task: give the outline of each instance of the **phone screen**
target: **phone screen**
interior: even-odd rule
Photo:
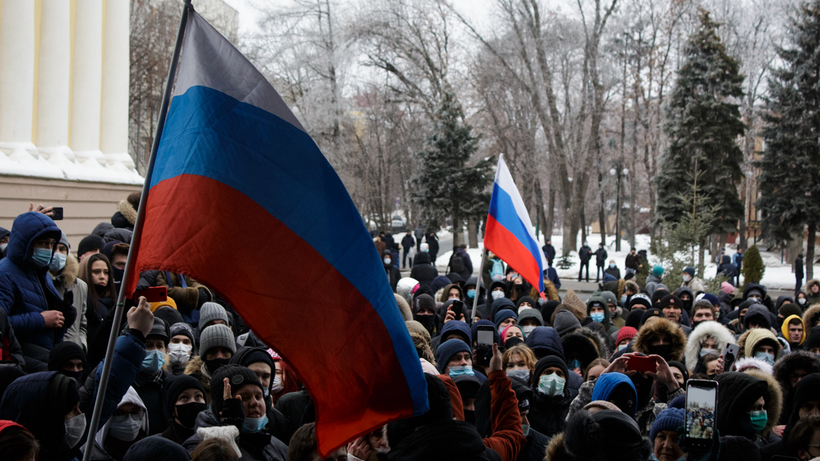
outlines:
[[[690,385],[687,390],[686,399],[686,437],[695,441],[704,442],[711,441],[714,433],[715,423],[715,409],[717,393],[717,388],[713,387],[709,388],[695,387]]]
[[[493,330],[478,330],[477,335],[477,344],[482,345],[492,346],[494,339]]]

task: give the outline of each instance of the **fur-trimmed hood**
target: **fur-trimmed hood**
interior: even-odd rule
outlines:
[[[783,399],[783,394],[780,385],[772,375],[756,369],[748,369],[743,372],[762,380],[768,384],[769,397],[766,401],[764,408],[767,413],[767,423],[761,434],[769,434],[778,423],[782,409]]]
[[[573,360],[578,359],[581,363],[581,369],[584,369],[594,360],[601,357],[605,358],[609,357],[608,350],[605,345],[603,340],[593,331],[587,328],[581,328],[575,333],[565,335],[561,340],[565,355],[565,362],[569,363]]]
[[[816,354],[801,350],[796,350],[782,357],[775,363],[773,371],[774,376],[784,390],[792,388],[789,375],[798,369],[802,369],[809,373],[820,373],[820,357]]]
[[[694,370],[700,357],[700,352],[703,342],[709,337],[714,338],[717,343],[716,347],[720,354],[723,352],[727,343],[735,343],[735,336],[724,326],[718,322],[714,321],[703,321],[691,332],[687,341],[685,352],[685,365],[690,371]]]
[[[550,461],[569,461],[573,458],[565,452],[563,441],[564,433],[560,433],[552,438],[546,449],[545,458],[543,459]]]
[[[400,294],[394,293],[394,296],[397,302],[399,310],[404,320],[407,321],[413,320],[413,314],[409,304]]]
[[[649,349],[652,338],[662,335],[668,335],[671,339],[672,350],[668,360],[679,361],[683,360],[687,342],[685,334],[680,326],[664,318],[658,317],[648,319],[635,338],[632,350],[635,352],[640,352],[649,355]]]
[[[69,252],[67,256],[65,266],[57,277],[54,278],[55,287],[56,285],[64,289],[68,289],[72,287],[77,279],[79,271],[79,263],[76,257]]]
[[[126,219],[133,227],[137,216],[137,212],[135,208],[127,199],[122,199],[118,204],[118,210]]]
[[[570,307],[574,314],[578,317],[579,321],[583,320],[587,315],[586,311],[587,307],[587,304],[581,300],[575,292],[570,288],[566,293],[564,299],[562,303],[566,306]]]
[[[816,317],[820,321],[820,305],[813,305],[806,310],[803,315],[803,321],[805,329],[810,330],[814,326],[817,324],[812,324],[811,320]]]

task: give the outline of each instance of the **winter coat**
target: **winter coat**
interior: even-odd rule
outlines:
[[[118,210],[111,218],[111,224],[116,228],[133,229],[137,214],[135,207],[127,200],[123,198],[118,205]]]
[[[761,433],[756,436],[756,444],[761,447],[779,439],[779,437],[775,436],[772,431],[778,423],[782,411],[783,401],[783,392],[777,380],[770,374],[755,368],[751,368],[742,372],[748,374],[765,382],[767,386],[768,396],[764,397],[765,401],[764,408],[768,417],[766,425]]]
[[[416,255],[413,266],[411,270],[410,277],[417,280],[422,286],[430,287],[432,282],[438,275],[438,271],[434,265],[431,262],[429,253],[421,252]]]
[[[527,440],[516,461],[543,461],[545,451],[551,440],[550,438],[534,429],[530,428],[525,440]]]
[[[65,303],[47,274],[48,268],[37,268],[31,261],[32,246],[35,240],[45,237],[60,239],[60,230],[51,219],[40,213],[28,212],[17,217],[14,222],[14,230],[10,235],[6,258],[0,260],[0,306],[9,315],[9,319],[26,358],[26,367],[29,372],[46,371],[48,359],[51,348],[62,340],[66,331],[76,320],[76,311],[70,303]],[[58,310],[63,313],[65,320],[62,328],[45,328],[45,320],[41,313],[47,310]]]
[[[784,395],[781,416],[777,424],[784,425],[788,423],[791,416],[794,403],[794,388],[791,383],[790,375],[798,369],[804,370],[807,374],[820,373],[820,357],[816,354],[805,351],[794,351],[782,357],[775,364],[773,370],[773,374],[778,383],[779,383]]]
[[[731,259],[728,255],[723,255],[721,264],[717,268],[716,275],[722,275],[728,278],[730,282],[738,275],[737,267],[731,263]]]
[[[132,385],[139,395],[146,407],[149,423],[149,430],[148,435],[152,435],[162,433],[168,426],[170,417],[167,413],[165,385],[170,378],[170,374],[161,369],[155,376],[140,371],[137,375]]]
[[[84,280],[78,278],[79,264],[75,256],[69,253],[67,256],[65,267],[55,276],[53,276],[53,283],[60,296],[65,299],[68,292],[72,293],[73,305],[77,313],[76,321],[68,328],[63,339],[66,341],[71,341],[79,345],[86,351],[88,350],[88,337],[86,312],[87,308],[88,287]]]
[[[604,274],[608,274],[612,276],[616,279],[620,279],[621,277],[620,269],[616,267],[607,267]]]
[[[426,238],[426,243],[428,244],[428,248],[429,254],[433,255],[437,255],[439,251],[439,245],[438,238],[433,234],[429,234]]]
[[[416,242],[412,235],[408,234],[407,234],[402,238],[401,243],[401,245],[404,250],[408,251],[416,245]]]
[[[207,372],[204,360],[199,356],[192,356],[186,365],[184,374],[192,376],[199,380],[205,390],[205,402],[209,405],[211,400],[210,389],[210,383],[211,377]]]
[[[803,321],[805,329],[811,330],[812,327],[817,326],[820,321],[820,305],[813,305],[804,311],[803,317]]]
[[[685,365],[693,373],[700,358],[700,351],[705,340],[710,337],[716,339],[716,349],[722,355],[727,343],[735,343],[735,338],[730,330],[716,321],[704,321],[699,324],[690,334],[687,341],[685,351]]]
[[[608,255],[605,249],[601,247],[599,247],[595,252],[596,258],[596,262],[597,266],[601,266],[602,267],[605,265]]]
[[[742,268],[743,254],[739,253],[735,253],[735,255],[733,255],[732,260],[733,264],[737,267],[738,273]]]
[[[692,292],[696,294],[700,292],[706,292],[705,286],[702,280],[698,277],[694,277],[688,282],[682,282],[681,287],[689,288]],[[693,299],[694,301],[694,296]]]
[[[401,277],[401,274],[399,268],[392,264],[392,260],[390,264],[383,264],[388,281],[393,292],[395,293],[397,288],[398,281]]]
[[[813,294],[811,291],[812,285],[820,285],[820,279],[812,279],[807,282],[806,287],[807,298],[809,307],[816,304],[820,304],[820,292],[817,294]]]
[[[269,434],[265,428],[257,433],[253,433],[241,432],[235,441],[240,450],[241,454],[240,459],[244,461],[287,461],[287,455],[288,447],[283,442]],[[223,426],[222,420],[213,413],[211,409],[209,409],[200,413],[196,421],[196,430],[219,427]],[[202,441],[202,439],[197,432],[192,437],[185,441],[183,445],[190,455]]]
[[[549,244],[545,244],[542,248],[543,251],[545,256],[548,261],[549,265],[552,265],[552,261],[554,260],[556,255],[556,251],[553,245]]]
[[[794,273],[796,278],[802,279],[804,277],[805,271],[804,269],[805,265],[804,260],[802,257],[798,257],[795,259],[794,266]]]
[[[457,459],[467,461],[501,461],[501,456],[493,450],[485,446],[484,442],[472,424],[463,421],[451,420],[442,420],[421,427],[413,433],[403,439],[395,446],[391,447],[391,451],[387,455],[387,461],[415,461],[419,460],[432,461],[448,461]]]
[[[649,321],[639,330],[632,347],[632,352],[640,352],[650,356],[650,345],[653,339],[661,335],[667,335],[671,340],[671,351],[668,357],[664,357],[669,361],[681,361],[684,357],[687,341],[686,337],[682,328],[678,325],[664,318],[654,318]]]
[[[569,393],[567,388],[561,395],[553,397],[542,394],[535,390],[533,392],[533,399],[528,417],[531,427],[545,435],[551,437],[563,431],[566,416],[573,398]]]
[[[741,436],[753,441],[756,439],[756,434],[750,423],[749,414],[749,407],[762,396],[767,399],[769,391],[767,382],[749,373],[731,372],[726,372],[716,376],[715,380],[719,383],[718,390],[718,400],[715,426],[722,436],[730,435]]]
[[[579,252],[578,252],[581,262],[584,263],[588,262],[591,258],[592,254],[591,248],[587,245],[583,245]]]
[[[611,334],[617,331],[619,329],[613,325],[610,318],[611,314],[607,306],[607,300],[600,296],[594,296],[589,299],[586,308],[586,312],[587,316],[590,316],[591,306],[593,302],[597,302],[601,303],[604,307],[604,320],[600,322],[607,334]]]
[[[637,254],[633,255],[629,253],[626,257],[625,262],[625,267],[631,269],[635,270],[637,271],[639,267],[640,263],[640,256]]]
[[[5,311],[0,310],[0,366],[7,366],[12,365],[17,367],[21,371],[25,371],[25,360],[22,349],[13,329],[9,323],[8,316]],[[0,393],[1,398],[3,393]]]
[[[275,407],[285,418],[287,422],[287,432],[285,436],[282,440],[289,444],[292,436],[303,424],[313,422],[314,418],[313,415],[305,415],[309,408],[313,408],[313,404],[310,396],[304,388],[303,389],[283,395],[278,400]]]
[[[450,267],[452,271],[458,273],[464,280],[469,279],[473,272],[473,266],[472,261],[467,251],[461,248],[457,248],[453,253],[451,257]],[[462,271],[455,271],[453,268],[453,258],[460,258],[462,263],[461,262]]]

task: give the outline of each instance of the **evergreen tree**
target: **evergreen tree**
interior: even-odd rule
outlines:
[[[744,283],[743,288],[750,282],[759,283],[762,279],[765,271],[765,267],[757,247],[758,246],[754,245],[747,250],[744,256],[741,275],[742,274]]]
[[[761,228],[763,237],[777,246],[785,246],[795,233],[801,235],[808,225],[809,242],[813,241],[820,219],[820,144],[817,137],[820,124],[820,18],[820,1],[814,0],[799,7],[790,27],[790,47],[777,49],[783,67],[773,69],[769,82],[769,97],[766,102],[764,137],[766,142],[763,157],[758,164],[762,171],[759,181],[760,197],[757,205],[762,214]],[[807,277],[812,278],[812,263],[814,259],[814,245],[807,245]]]
[[[486,187],[492,180],[492,158],[483,159],[473,166],[468,165],[470,158],[477,149],[478,138],[472,134],[472,127],[465,123],[462,109],[452,92],[445,92],[439,109],[433,133],[428,140],[427,147],[418,154],[421,163],[420,174],[414,180],[416,193],[414,199],[420,205],[423,218],[430,228],[442,224],[447,216],[451,217],[455,229],[461,229],[467,216],[476,216],[480,220],[486,217],[490,197]]]
[[[708,234],[725,234],[735,230],[744,210],[737,193],[737,186],[742,176],[743,153],[735,141],[745,132],[738,104],[743,95],[742,84],[744,77],[740,75],[738,62],[728,55],[716,32],[718,24],[712,21],[707,11],[700,9],[699,14],[699,27],[687,40],[685,48],[685,60],[677,75],[676,85],[670,100],[667,123],[665,127],[669,140],[669,146],[663,157],[658,180],[658,194],[657,213],[659,220],[667,222],[680,222],[684,217],[686,205],[681,195],[691,190],[689,182],[697,177],[699,182],[696,188],[703,196],[705,207],[716,210],[716,218],[712,222]]]

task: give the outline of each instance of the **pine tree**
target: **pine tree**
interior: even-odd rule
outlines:
[[[757,247],[754,245],[748,249],[744,256],[742,266],[741,274],[742,274],[744,283],[743,288],[749,283],[760,283],[765,272],[765,267]]]
[[[423,218],[429,227],[435,227],[442,224],[447,216],[451,217],[455,229],[461,228],[465,219],[469,216],[474,216],[480,219],[486,218],[490,197],[487,187],[492,180],[492,158],[482,159],[473,166],[468,165],[470,158],[477,149],[478,138],[472,134],[472,127],[464,122],[463,112],[454,94],[445,92],[439,109],[433,133],[428,140],[427,147],[418,154],[421,165],[420,174],[414,180],[416,192],[414,199],[420,205]]]
[[[799,236],[808,225],[809,242],[813,241],[820,219],[820,144],[818,140],[818,128],[820,124],[820,65],[820,1],[814,0],[799,7],[790,27],[790,47],[777,49],[783,66],[773,70],[769,83],[769,96],[764,114],[765,126],[763,132],[765,149],[762,160],[757,164],[762,170],[759,180],[760,198],[757,205],[762,214],[761,230],[764,239],[778,246],[784,246],[796,232]],[[807,277],[812,278],[812,263],[814,259],[814,245],[807,245]]]
[[[712,21],[707,11],[699,9],[699,28],[688,38],[685,48],[685,60],[677,75],[676,85],[670,100],[666,130],[669,140],[669,146],[663,157],[659,176],[657,214],[660,220],[667,222],[681,222],[687,209],[680,196],[689,190],[687,182],[699,177],[698,190],[702,191],[705,206],[718,211],[708,234],[720,233],[724,234],[735,230],[744,210],[737,193],[737,186],[742,177],[741,164],[744,156],[736,141],[744,132],[738,104],[743,95],[742,84],[744,77],[740,75],[738,62],[728,55],[716,32],[719,25]]]

